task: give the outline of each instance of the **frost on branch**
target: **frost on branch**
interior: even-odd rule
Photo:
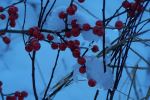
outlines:
[[[73,78],[76,83],[80,78],[81,76],[89,80],[92,79],[96,81],[96,87],[99,89],[104,89],[106,90],[112,88],[113,84],[113,75],[110,68],[107,68],[107,71],[104,73],[103,61],[102,58],[97,58],[94,56],[87,56],[85,57],[87,62],[86,61],[85,67],[86,65],[86,74],[80,74],[79,69],[80,65],[78,64],[77,63],[74,67],[74,73]]]

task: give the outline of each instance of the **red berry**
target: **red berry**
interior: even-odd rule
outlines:
[[[93,33],[99,36],[102,36],[104,33],[104,29],[100,27],[96,26],[93,28]]]
[[[19,100],[24,100],[24,97],[23,96],[19,96],[18,99]]]
[[[3,12],[4,9],[1,5],[0,8],[0,12]]]
[[[96,53],[97,51],[98,53],[99,49],[97,45],[93,45],[92,50],[92,51]]]
[[[12,41],[7,37],[6,36],[2,38],[4,43],[8,44]]]
[[[117,28],[119,30],[123,28],[123,22],[119,20],[115,23],[115,28]]]
[[[55,38],[50,34],[48,34],[47,37],[48,40],[51,41]]]
[[[79,69],[79,71],[82,75],[83,74],[86,72],[86,67],[85,66],[81,66]]]
[[[103,27],[103,21],[99,20],[97,21],[96,22],[96,26]]]
[[[78,28],[80,26],[77,24],[77,20],[75,19],[74,18],[71,22],[72,29],[73,28]]]
[[[12,20],[10,21],[15,20],[15,16],[14,15],[10,15],[9,18],[9,20]]]
[[[125,9],[130,8],[131,4],[127,1],[124,1],[122,4],[122,5]]]
[[[40,43],[38,42],[33,44],[32,43],[33,49],[34,51],[38,51],[41,47]]]
[[[72,36],[77,37],[80,35],[80,29],[78,28],[72,28],[72,31],[71,29]]]
[[[134,17],[135,15],[135,11],[129,10],[128,13],[129,18],[130,17]]]
[[[64,51],[67,47],[65,43],[61,43],[60,45],[59,43],[59,49],[62,51]]]
[[[78,62],[80,65],[84,65],[86,63],[86,59],[84,57],[80,57],[78,58]]]
[[[14,14],[16,14],[18,12],[18,8],[14,6],[10,6],[8,10],[9,15]]]
[[[90,87],[94,87],[96,85],[96,81],[92,79],[90,79],[88,80],[88,84]]]
[[[37,36],[40,32],[39,30],[35,29],[34,28],[33,35],[33,36]]]
[[[11,27],[15,27],[16,26],[16,22],[14,21],[10,21],[10,25]]]
[[[77,49],[76,49],[72,51],[72,53],[75,58],[79,58],[80,56],[80,51]]]
[[[82,3],[86,0],[78,0],[78,2]]]
[[[31,52],[33,49],[32,45],[31,44],[27,44],[25,47],[25,49],[27,52]]]
[[[68,43],[67,44],[68,48],[73,49],[74,49],[74,45],[75,46],[73,41],[71,40],[66,42]]]
[[[6,100],[17,100],[16,96],[8,96],[7,95]]]
[[[35,28],[30,28],[28,31],[29,34],[33,35],[34,29]]]
[[[44,35],[40,33],[41,34],[38,34],[36,38],[39,40],[44,40],[45,39]]]
[[[88,24],[83,24],[83,28],[82,26],[83,30],[88,31],[90,30],[90,25]]]
[[[21,94],[21,96],[26,97],[28,96],[28,93],[26,91],[22,91]]]
[[[65,12],[63,12],[63,11],[59,13],[59,18],[62,19],[66,18],[66,16],[67,16]]]
[[[1,14],[0,17],[0,19],[4,20],[6,17],[4,14]]]
[[[58,49],[58,44],[56,43],[52,43],[51,46],[52,49]]]
[[[75,9],[71,6],[68,7],[66,12],[70,15],[74,15],[75,13]]]
[[[70,38],[72,36],[71,32],[67,31],[69,32],[65,32],[65,36],[68,38]]]

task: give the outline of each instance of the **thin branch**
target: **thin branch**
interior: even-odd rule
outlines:
[[[60,51],[59,49],[56,57],[56,60],[54,66],[52,70],[51,77],[50,78],[46,89],[42,100],[44,100],[45,99],[49,88],[51,84],[52,80],[54,76],[55,70],[57,65],[60,52]]]

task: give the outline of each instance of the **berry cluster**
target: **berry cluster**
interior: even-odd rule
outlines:
[[[92,29],[94,35],[101,36],[104,34],[103,21],[100,20],[96,21],[95,25],[93,28],[90,24],[86,23],[83,23],[85,24],[81,25],[78,23],[78,19],[72,19],[71,22],[71,29],[69,29],[66,31],[65,32],[65,36],[66,38],[77,37],[83,32],[81,31],[88,31]],[[54,43],[54,41],[51,45],[52,49],[59,49],[63,51],[64,50],[67,48],[69,48],[71,50],[73,57],[77,59],[77,63],[82,66],[79,68],[79,72],[82,74],[86,73],[86,59],[82,56],[81,55],[80,50],[81,52],[80,47],[80,41],[76,40],[65,40],[65,42],[63,43]],[[75,15],[76,11],[77,13],[77,6],[75,4],[71,4],[66,10],[67,11],[60,11],[60,13],[58,15],[59,18],[65,21],[66,18],[67,20],[67,16],[70,16]],[[95,81],[91,79],[90,79],[88,83],[90,85],[88,86],[94,87],[96,85],[96,81]],[[92,52],[96,53],[97,51],[98,53],[99,49],[97,45],[93,45],[92,49],[91,47]],[[52,41],[54,38],[53,36],[49,34],[48,37],[47,35],[48,40]],[[78,0],[78,2],[82,3],[86,0]]]
[[[12,27],[15,27],[16,25],[16,19],[18,19],[18,8],[14,6],[10,6],[8,10],[9,18],[10,23],[8,24]]]
[[[17,91],[13,94],[15,95],[8,96],[7,95],[6,100],[24,100],[24,98],[28,96],[28,93],[26,91],[22,91],[22,92]]]
[[[9,24],[11,27],[15,27],[16,25],[16,19],[18,19],[18,8],[14,6],[10,6],[8,9],[9,20]],[[9,44],[11,42],[10,38],[6,36],[2,36],[2,39],[5,44]],[[6,17],[4,14],[0,14],[0,19],[4,20]],[[0,7],[0,12],[3,12],[4,10],[4,9],[1,5]],[[5,35],[5,32],[4,32],[0,35]]]
[[[39,42],[40,41],[35,38],[33,38],[29,40],[25,47],[25,49],[27,52],[38,51],[39,50],[41,46]]]
[[[26,44],[25,49],[27,52],[38,51],[41,47],[40,43],[39,42],[40,40],[44,40],[45,38],[43,34],[41,33],[39,28],[37,27],[33,27],[29,29],[28,32],[28,33],[31,37],[29,39]],[[50,36],[47,37],[50,39]]]
[[[4,94],[2,91],[2,86],[3,84],[0,80],[0,94],[2,97],[3,99],[5,95],[6,96],[6,100],[24,100],[24,98],[28,96],[28,93],[26,91],[22,91],[22,92],[17,91],[14,93],[8,94]]]
[[[0,19],[3,20],[7,17],[6,16],[5,14],[0,14]],[[1,5],[0,8],[0,13],[4,11],[4,9]]]
[[[126,1],[123,2],[122,5],[127,11],[129,17],[133,17],[137,14],[142,12],[144,8],[143,7],[144,0],[135,0],[135,2],[130,2],[126,0]]]
[[[39,28],[40,27],[33,27],[29,29],[28,34],[33,37],[39,40],[44,40],[45,38],[43,34],[41,32]]]

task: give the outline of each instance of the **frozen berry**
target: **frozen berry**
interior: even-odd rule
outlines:
[[[33,49],[34,51],[38,51],[41,47],[40,43],[38,42],[33,44]]]
[[[25,46],[25,50],[28,52],[31,52],[33,49],[32,45],[28,44]]]
[[[80,29],[78,28],[72,28],[72,31],[71,29],[72,36],[77,37],[80,35]]]
[[[4,14],[1,14],[0,17],[0,19],[4,20],[6,17]]]
[[[52,49],[58,49],[58,44],[56,43],[52,43],[51,46]]]
[[[16,26],[16,22],[14,21],[10,21],[10,25],[11,27],[15,27]]]
[[[65,36],[68,38],[70,38],[72,36],[71,32],[67,31],[69,32],[65,32]]]
[[[76,8],[73,6],[69,6],[66,11],[69,15],[74,15],[76,11]]]
[[[79,71],[82,75],[83,74],[86,72],[86,67],[85,66],[81,66],[79,69]]]
[[[104,29],[100,27],[96,26],[93,28],[93,33],[99,36],[102,36],[104,33]]]
[[[98,53],[99,49],[97,45],[93,45],[92,50],[95,54],[97,51]]]
[[[82,25],[84,26],[82,27],[84,31],[89,31],[90,29],[90,25],[87,23]]]
[[[78,64],[83,65],[86,63],[86,59],[83,57],[79,57],[78,60]]]
[[[14,14],[16,14],[18,12],[18,8],[14,6],[10,6],[8,10],[9,15]]]
[[[59,49],[62,51],[64,51],[67,47],[65,43],[61,43],[60,45],[59,43]]]
[[[96,26],[103,27],[103,21],[99,20],[97,21],[96,22]]]
[[[79,58],[80,56],[80,50],[76,49],[72,51],[72,53],[75,58]]]
[[[59,13],[59,18],[62,19],[66,18],[66,16],[67,16],[65,12],[63,12],[63,11]]]
[[[7,44],[8,44],[12,41],[6,36],[4,37],[3,38],[3,42]]]
[[[48,34],[47,37],[48,40],[51,41],[55,38],[50,34]]]
[[[8,96],[7,95],[6,100],[17,100],[17,97],[15,96]]]
[[[92,79],[90,79],[88,80],[88,84],[90,87],[94,87],[96,85],[96,81]]]
[[[119,20],[115,23],[115,28],[119,30],[123,28],[123,22]]]

